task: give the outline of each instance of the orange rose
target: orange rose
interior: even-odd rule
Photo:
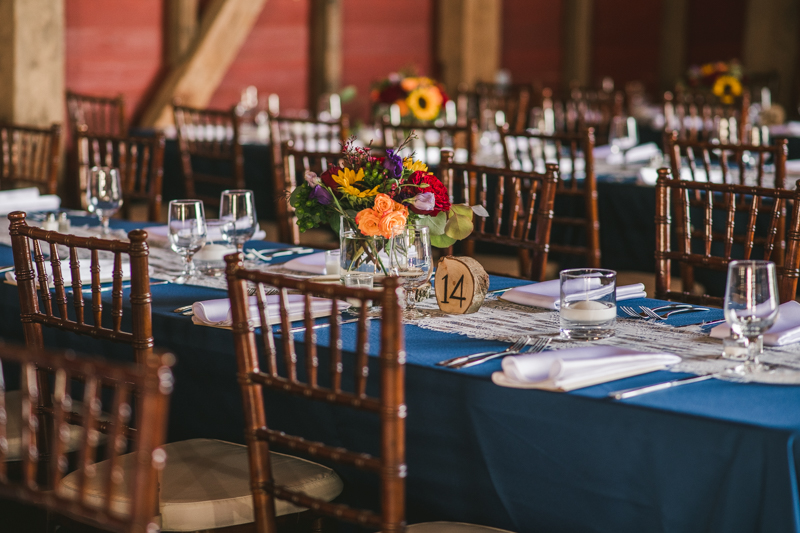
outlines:
[[[382,215],[387,212],[394,210],[394,206],[395,202],[386,194],[378,194],[375,198],[373,208],[376,212]]]
[[[355,218],[356,224],[363,235],[368,236],[373,236],[380,235],[380,226],[381,218],[379,213],[369,207],[357,213]]]
[[[406,205],[396,202],[394,202],[394,207],[393,211],[403,213],[407,218],[408,214],[408,208]]]
[[[379,225],[380,230],[379,234],[386,238],[390,238],[399,234],[406,225],[407,221],[407,214],[399,210],[387,213],[380,218]]]

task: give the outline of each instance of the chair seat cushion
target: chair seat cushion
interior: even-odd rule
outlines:
[[[165,531],[193,531],[238,525],[253,522],[254,517],[247,446],[222,441],[205,439],[194,439],[164,445],[168,459],[160,482],[160,502],[161,528]],[[270,454],[275,483],[329,502],[341,493],[343,484],[338,475],[331,469],[304,459],[274,452]],[[97,464],[95,476],[89,483],[87,503],[100,507],[103,501],[101,490],[108,463],[104,461]],[[66,498],[77,498],[78,474],[74,472],[63,478],[61,489]],[[128,493],[111,495],[115,512],[127,514],[130,504]],[[306,510],[288,502],[276,500],[277,517]],[[122,457],[122,467],[128,469],[133,457],[131,453]]]
[[[446,522],[440,521],[438,522],[429,522],[410,525],[406,528],[406,533],[511,533],[506,530],[485,526],[466,523],[454,522]]]
[[[21,433],[22,421],[22,413],[21,409],[22,397],[22,392],[18,390],[5,392],[5,397],[7,421],[6,431],[7,447],[6,462],[21,461],[22,431]],[[83,428],[79,426],[69,425],[69,438],[66,443],[65,452],[68,453],[75,451],[79,447],[83,434]],[[73,401],[73,411],[80,413],[84,411],[81,403]]]

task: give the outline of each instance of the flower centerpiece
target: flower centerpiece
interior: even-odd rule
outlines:
[[[422,76],[407,76],[396,72],[386,78],[374,84],[370,94],[374,103],[378,105],[388,105],[397,104],[400,110],[401,117],[426,122],[433,121],[438,118],[443,107],[449,100],[442,84],[430,78]]]
[[[376,270],[388,274],[385,262],[381,259],[388,242],[409,224],[428,226],[432,245],[438,247],[447,247],[468,236],[473,231],[473,214],[489,216],[483,207],[451,203],[447,188],[424,164],[409,157],[404,159],[398,154],[413,139],[413,132],[399,148],[387,150],[385,158],[371,155],[370,149],[356,146],[353,137],[343,145],[341,165],[333,165],[320,175],[312,172],[306,172],[304,182],[298,185],[288,199],[294,208],[300,230],[304,231],[327,224],[341,235],[342,241],[342,254],[346,252],[344,242],[345,236],[357,242],[354,246],[361,253],[351,260],[355,269],[367,261],[376,265]]]
[[[729,62],[717,62],[707,63],[699,66],[695,65],[689,68],[687,75],[687,80],[690,87],[697,88],[707,88],[725,104],[732,104],[736,98],[742,94],[742,86],[743,70],[741,64],[734,59]]]

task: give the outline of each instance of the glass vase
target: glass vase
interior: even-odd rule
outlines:
[[[389,256],[394,239],[389,239],[379,236],[366,236],[362,234],[353,220],[342,216],[340,222],[340,275],[343,281],[346,273],[358,272],[371,274],[378,280],[391,274],[391,264]]]

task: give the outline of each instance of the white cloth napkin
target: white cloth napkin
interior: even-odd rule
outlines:
[[[800,175],[800,159],[796,160],[786,160],[786,173],[790,175]]]
[[[168,240],[169,236],[169,225],[162,225],[160,226],[152,226],[144,228],[148,233],[148,237],[155,237],[161,240]],[[224,240],[218,227],[212,227],[208,229],[207,241],[216,242]],[[251,240],[263,240],[266,236],[266,232],[259,228],[254,234]]]
[[[552,280],[548,281],[514,288],[504,293],[501,298],[504,300],[523,305],[546,308],[556,310],[560,308],[560,280]],[[619,301],[638,298],[645,298],[646,294],[643,284],[634,284],[630,285],[616,287],[616,300]],[[601,291],[604,289],[597,289]]]
[[[638,145],[631,148],[625,153],[621,151],[617,152],[612,151],[606,156],[605,160],[607,164],[618,165],[626,163],[648,163],[655,156],[661,153],[661,151],[657,144],[652,142]]]
[[[99,260],[98,263],[100,267],[100,283],[107,283],[113,281],[113,260]],[[87,259],[80,261],[80,279],[83,286],[87,286],[91,285],[91,261]],[[69,260],[61,260],[61,272],[66,286],[71,286],[72,281],[72,277]],[[53,287],[53,277],[52,268],[49,260],[46,260],[45,267],[48,278],[49,285]],[[6,283],[16,285],[17,283],[14,270],[5,272]],[[130,279],[130,263],[122,263],[123,280]],[[35,262],[33,266],[34,273],[38,272]],[[36,283],[38,289],[38,275],[37,273]]]
[[[282,267],[290,270],[309,273],[309,274],[322,275],[326,275],[325,253],[323,252],[299,256],[283,264]]]
[[[230,299],[220,299],[195,302],[192,306],[194,314],[192,319],[195,324],[208,326],[227,327],[232,326],[232,319]],[[288,298],[289,304],[288,308],[290,321],[304,320],[305,296],[301,294],[289,294]],[[312,316],[316,318],[330,316],[332,307],[332,300],[320,298],[312,298],[311,304]],[[279,294],[266,296],[268,320],[270,325],[280,323]],[[249,298],[249,315],[254,327],[260,327],[260,321],[256,295]],[[337,310],[341,311],[351,307],[347,302],[337,301]]]
[[[0,191],[0,216],[4,216],[14,211],[24,211],[28,212],[37,211],[51,211],[58,210],[60,206],[60,198],[55,195],[40,195],[38,188],[33,187],[29,188]]]
[[[777,319],[771,328],[764,334],[763,341],[765,345],[772,346],[780,346],[800,342],[800,303],[793,301],[789,301],[779,306],[779,311]],[[726,338],[730,336],[731,332],[730,326],[725,322],[711,329],[710,336],[714,338]]]
[[[492,377],[494,382],[499,385],[520,388],[536,388],[559,391],[567,391],[662,369],[681,360],[678,356],[666,353],[649,353],[613,346],[592,346],[532,354],[505,357],[502,362],[503,371],[494,373]]]

